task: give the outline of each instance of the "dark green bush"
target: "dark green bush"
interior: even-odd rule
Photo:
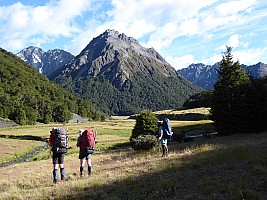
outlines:
[[[156,123],[158,120],[156,116],[152,111],[148,110],[143,110],[136,118],[136,123],[133,130],[132,129],[132,134],[130,139],[138,137],[140,135],[156,135],[157,133],[158,128],[156,124]]]
[[[154,135],[141,135],[135,138],[131,138],[131,145],[134,150],[149,150],[154,148],[158,146],[158,142],[156,136]]]

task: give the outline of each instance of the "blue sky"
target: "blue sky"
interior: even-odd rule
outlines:
[[[15,53],[29,46],[38,46],[45,51],[58,48],[63,49],[75,55],[79,54],[82,49],[94,38],[108,29],[114,29],[138,40],[141,45],[154,48],[176,69],[184,68],[193,63],[201,63],[212,65],[222,59],[222,54],[226,49],[226,45],[233,47],[234,59],[243,64],[250,65],[260,62],[267,63],[267,1],[263,0],[45,0],[0,0],[0,47]]]

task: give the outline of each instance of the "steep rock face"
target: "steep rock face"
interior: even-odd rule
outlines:
[[[111,83],[116,85],[120,89],[125,82],[133,77],[136,72],[147,74],[158,71],[167,77],[172,76],[178,76],[174,69],[152,48],[147,49],[143,47],[133,38],[120,33],[114,30],[108,30],[99,36],[93,39],[79,55],[72,62],[65,66],[65,70],[63,70],[64,76],[71,75],[74,82],[79,77],[85,77],[88,75],[96,77],[99,76],[105,76]]]
[[[34,68],[38,70],[40,72],[42,72],[43,64],[42,59],[45,53],[41,48],[37,47],[29,46],[31,47],[26,48],[22,50],[18,53],[16,55],[21,58],[21,59],[29,64]]]
[[[76,94],[92,100],[101,109],[112,114],[132,114],[138,112],[142,109],[160,110],[180,107],[187,98],[192,94],[201,90],[200,88],[192,84],[176,72],[174,68],[162,58],[162,56],[152,48],[144,48],[133,38],[120,33],[114,30],[108,30],[103,33],[91,41],[72,61],[50,76],[49,78]]]
[[[218,78],[218,74],[217,70],[219,66],[219,63],[217,63],[211,66],[212,65],[205,65],[201,63],[197,63],[199,64],[192,64],[188,66],[189,67],[182,69],[176,71],[183,76],[188,80],[194,84],[195,84],[207,90],[212,89],[215,82]]]
[[[246,70],[247,72],[251,73],[254,78],[258,78],[263,77],[267,75],[267,64],[265,64],[261,62],[258,63],[254,65],[246,66],[247,65],[242,65],[242,68]]]
[[[68,62],[74,58],[75,57],[71,54],[65,51],[57,49],[51,50],[47,50],[49,51],[45,52],[40,48],[31,46],[22,50],[17,54],[16,55],[29,64],[34,68],[44,75],[48,76],[57,70]]]
[[[194,84],[195,84],[203,88],[208,90],[213,89],[214,84],[218,79],[218,69],[220,64],[219,62],[213,65],[205,65],[201,63],[188,65],[190,66],[187,66],[189,67],[182,69],[176,71],[183,76],[188,80]],[[241,65],[242,68],[247,72],[251,74],[254,78],[258,78],[263,77],[267,75],[267,65],[263,63],[259,63],[254,65],[246,66],[248,65]]]

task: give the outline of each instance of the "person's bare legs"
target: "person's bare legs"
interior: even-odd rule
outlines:
[[[88,175],[92,175],[92,165],[91,158],[92,154],[89,154],[88,157],[87,161],[88,169]]]

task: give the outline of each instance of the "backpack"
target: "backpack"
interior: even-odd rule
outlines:
[[[52,131],[54,135],[55,140],[55,144],[54,144],[53,148],[56,149],[57,154],[58,153],[66,153],[68,150],[68,138],[67,131],[63,128],[56,128],[52,130]]]
[[[163,121],[163,138],[171,140],[172,138],[173,133],[170,125],[170,120],[168,118],[164,118]]]
[[[95,134],[93,130],[92,129],[88,129],[83,132],[81,138],[82,136],[81,143],[81,149],[86,151],[86,152],[90,154],[94,152],[95,140]]]

